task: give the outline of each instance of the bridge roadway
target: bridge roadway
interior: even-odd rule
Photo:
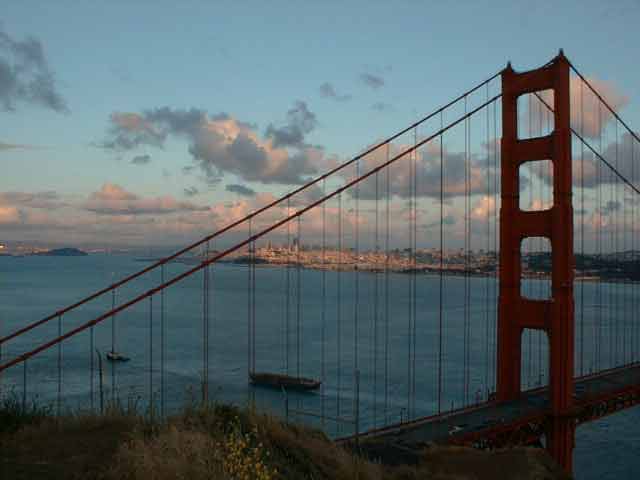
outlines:
[[[418,459],[423,448],[431,444],[447,444],[470,445],[482,448],[490,448],[521,444],[535,444],[540,442],[551,412],[549,405],[547,387],[524,392],[518,400],[504,403],[488,402],[458,410],[366,432],[357,436],[360,449],[367,455],[381,459],[384,463],[414,463]],[[575,418],[576,425],[605,416],[640,403],[640,364],[635,364],[591,375],[575,379],[574,407],[571,416]],[[352,444],[356,437],[350,437],[342,441]]]

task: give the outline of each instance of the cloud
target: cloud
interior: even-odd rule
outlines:
[[[40,209],[50,209],[48,210],[59,208],[65,205],[60,199],[59,195],[53,191],[48,191],[35,193],[17,192],[0,192],[0,204],[8,204],[16,206],[26,207]]]
[[[149,155],[140,155],[133,157],[133,158],[130,163],[136,165],[145,165],[151,162],[151,156]]]
[[[487,222],[486,221],[487,217],[488,217],[495,213],[496,209],[496,198],[493,196],[482,195],[474,204],[471,209],[470,217],[473,219]]]
[[[320,85],[319,90],[321,97],[335,100],[339,102],[344,102],[352,99],[352,95],[344,94],[338,94],[335,88],[332,84],[328,82],[324,82],[324,83]]]
[[[553,199],[546,199],[536,198],[531,200],[528,207],[528,211],[541,211],[550,209],[553,205]]]
[[[317,126],[317,120],[315,114],[310,111],[304,101],[296,101],[294,107],[287,112],[287,122],[284,126],[277,128],[272,125],[267,126],[266,137],[272,139],[273,147],[296,147],[300,148],[305,146],[304,139],[305,135],[311,132]]]
[[[157,131],[152,122],[145,120],[144,116],[135,113],[119,112],[113,112],[110,117],[111,123],[108,134],[108,139],[98,145],[101,147],[119,152],[129,151],[142,145],[149,145],[157,147],[162,147],[167,136],[167,132]]]
[[[184,191],[185,196],[190,197],[192,197],[198,194],[199,192],[199,191],[196,187],[192,186],[192,187],[185,188]]]
[[[570,80],[570,91],[571,125],[575,131],[588,138],[596,138],[614,118],[612,114],[583,82],[578,76],[572,76]],[[612,108],[617,113],[629,103],[629,97],[624,94],[612,83],[594,78],[587,78],[587,80]],[[534,95],[531,107],[531,115],[528,113],[529,103],[525,102],[527,110],[524,114],[525,123],[528,127],[530,116],[532,123],[533,132],[540,128],[540,111],[544,115],[549,115],[549,111]],[[553,107],[553,92],[545,91],[539,95],[549,106]]]
[[[19,210],[15,206],[5,205],[0,205],[0,225],[9,225],[20,222],[22,217]]]
[[[596,157],[585,145],[583,157],[580,143],[573,148],[573,157],[572,166],[574,187],[580,187],[584,184],[585,189],[591,189],[603,185],[612,185],[624,183],[617,174],[598,157]],[[640,160],[640,145],[628,132],[619,136],[619,141],[610,143],[604,147],[600,155],[626,179],[640,188],[640,168],[637,164]],[[549,186],[552,182],[552,174],[545,168],[529,167],[532,172],[539,177]]]
[[[238,194],[238,195],[248,197],[252,197],[256,195],[256,192],[252,189],[242,185],[236,184],[228,184],[225,188],[226,191]]]
[[[619,201],[615,201],[609,200],[605,205],[597,209],[597,210],[600,214],[605,216],[617,211],[619,211],[621,207],[621,203]]]
[[[386,176],[388,171],[390,188],[390,194],[403,198],[409,198],[412,194],[413,184],[415,180],[416,197],[429,197],[439,199],[441,190],[440,183],[440,147],[434,142],[418,150],[416,154],[416,172],[414,178],[411,155],[407,155],[397,160],[388,167],[379,172],[378,191],[379,198],[386,196]],[[465,179],[465,168],[466,162],[464,152],[452,152],[445,147],[443,151],[444,175],[444,199],[450,199],[468,194],[472,195],[485,193],[487,189],[487,182],[494,183],[495,171],[486,169],[486,158],[478,155],[469,158],[469,180],[468,191]],[[384,163],[387,158],[386,149],[380,148],[365,157],[362,161],[361,173],[364,173]],[[373,175],[359,183],[358,192],[361,199],[376,199],[376,185],[375,176]],[[389,153],[390,159],[409,148],[409,146],[392,144]],[[343,170],[342,174],[345,179],[352,177],[352,173]],[[352,188],[348,191],[353,195],[356,188]]]
[[[33,37],[29,37],[22,41],[15,40],[5,32],[0,30],[0,108],[6,111],[15,111],[18,103],[32,104],[44,107],[59,112],[68,112],[68,108],[64,99],[57,91],[55,77],[49,66],[41,42]]]
[[[385,82],[381,76],[366,72],[359,75],[359,79],[367,86],[375,90],[376,90],[384,86]]]
[[[263,183],[302,184],[318,172],[326,164],[322,147],[308,145],[304,137],[313,130],[317,123],[316,117],[304,102],[298,101],[287,113],[287,122],[279,127],[269,125],[264,138],[260,138],[254,125],[237,120],[225,113],[210,115],[206,111],[193,108],[189,110],[175,109],[164,107],[138,113],[116,112],[111,115],[107,138],[99,146],[120,153],[134,150],[141,146],[164,147],[166,140],[170,137],[187,140],[188,150],[195,164],[182,169],[184,174],[189,173],[196,165],[203,172],[208,183],[218,183],[224,173],[232,173],[248,181],[258,181]]]
[[[142,215],[149,214],[160,215],[179,212],[200,211],[206,211],[209,207],[201,207],[189,202],[180,202],[169,196],[164,196],[153,198],[142,198],[126,190],[118,185],[110,183],[105,183],[99,191],[93,192],[82,206],[83,209],[102,215]]]
[[[442,217],[442,224],[445,226],[451,226],[455,224],[456,224],[456,218],[453,214],[449,214]],[[440,226],[440,220],[423,225],[425,226],[421,227],[425,230],[427,230],[432,229]]]
[[[393,106],[390,104],[383,102],[375,102],[371,107],[374,111],[383,112],[387,112],[393,110]]]
[[[6,150],[25,149],[30,149],[37,148],[31,145],[16,144],[12,144],[0,142],[0,151]]]
[[[571,123],[574,129],[579,133],[583,132],[585,136],[592,138],[597,137],[609,121],[613,120],[613,114],[603,106],[601,108],[601,103],[589,89],[585,86],[581,86],[582,82],[578,77],[572,77],[570,86],[571,90]],[[629,103],[629,98],[618,90],[616,86],[608,82],[593,78],[586,78],[589,82],[607,102],[616,113]]]

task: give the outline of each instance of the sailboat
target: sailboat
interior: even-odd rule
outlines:
[[[116,351],[115,345],[116,331],[116,317],[117,316],[113,315],[111,320],[112,332],[112,341],[111,350],[106,353],[106,359],[111,362],[126,362],[130,360],[130,358]],[[112,299],[112,310],[115,306],[115,293]],[[112,272],[112,286],[114,281],[115,272]]]
[[[113,351],[108,351],[106,354],[107,361],[108,360],[112,362],[125,362],[130,360],[130,358],[123,355],[117,352]]]

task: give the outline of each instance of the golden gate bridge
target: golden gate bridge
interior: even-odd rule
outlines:
[[[640,192],[635,164],[640,139],[592,82],[561,53],[549,63],[535,70],[515,73],[510,64],[431,114],[300,187],[186,247],[66,307],[0,336],[0,382],[20,394],[24,405],[50,382],[58,413],[69,403],[69,392],[81,393],[94,411],[105,386],[98,382],[97,330],[109,323],[112,356],[128,322],[137,322],[135,356],[146,358],[137,378],[150,413],[168,414],[172,386],[167,364],[180,364],[180,356],[169,358],[169,345],[185,324],[198,329],[200,379],[196,387],[204,402],[216,397],[218,351],[246,347],[246,360],[236,367],[246,368],[247,382],[266,372],[292,387],[308,378],[319,388],[310,410],[298,394],[298,408],[289,408],[289,395],[285,387],[286,415],[352,426],[348,434],[338,428],[339,441],[383,446],[383,451],[407,455],[437,441],[488,449],[521,444],[544,444],[555,459],[570,473],[576,426],[636,405],[640,400],[640,324],[638,320],[638,244]],[[125,364],[110,363],[108,391],[113,402],[125,394]],[[220,272],[230,261],[246,266],[246,277],[230,296]],[[277,277],[260,253],[269,245],[281,245]],[[215,342],[230,324],[246,324],[242,335]],[[198,297],[186,296],[179,286],[188,284]],[[186,313],[197,301],[197,316]],[[262,393],[249,387],[253,401]],[[221,305],[236,313],[222,316]],[[318,274],[311,278],[303,272],[312,269]]]

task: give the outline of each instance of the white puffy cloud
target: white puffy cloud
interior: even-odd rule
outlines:
[[[0,205],[0,224],[7,225],[17,223],[21,221],[21,215],[17,207],[9,205]]]
[[[297,101],[287,113],[286,122],[279,126],[269,125],[263,138],[256,130],[255,126],[238,120],[224,113],[209,115],[206,111],[198,109],[183,110],[164,107],[138,113],[126,112],[116,112],[111,115],[107,137],[99,146],[119,153],[130,151],[144,145],[162,148],[169,137],[185,139],[188,143],[188,150],[196,165],[204,172],[209,183],[216,183],[224,173],[232,173],[245,180],[265,183],[302,184],[323,169],[325,161],[323,148],[306,143],[305,138],[316,126],[317,119],[304,102]]]
[[[441,168],[440,147],[433,141],[417,151],[415,159],[415,184],[414,180],[413,161],[411,154],[406,155],[380,171],[378,181],[378,194],[381,199],[386,195],[387,171],[389,176],[390,194],[405,198],[411,197],[414,188],[417,197],[426,197],[439,198],[441,191]],[[487,189],[487,182],[493,183],[494,170],[486,168],[486,160],[477,155],[466,158],[464,152],[454,152],[445,147],[443,151],[444,177],[443,189],[445,200],[469,194],[473,195],[485,193]],[[361,160],[361,174],[385,163],[387,159],[386,148],[379,148]],[[376,195],[376,178],[372,176],[358,184],[358,195],[363,199],[374,199]],[[411,146],[392,144],[390,147],[389,158],[393,158]],[[353,169],[343,169],[340,174],[346,179],[353,179]],[[468,166],[468,185],[465,179],[465,170]],[[355,187],[349,191],[354,196]]]
[[[570,80],[570,94],[571,126],[579,133],[589,138],[596,138],[613,119],[613,115],[602,103],[583,81],[578,76],[572,76]],[[629,103],[629,98],[624,94],[612,83],[594,78],[587,78],[587,80],[616,113]],[[526,112],[520,115],[525,119],[525,124],[529,126],[529,118],[532,122],[532,128],[534,132],[539,128],[539,115],[549,115],[549,110],[533,95],[530,115],[528,111],[528,102]],[[538,95],[553,109],[553,95],[551,91],[545,91]]]
[[[144,198],[127,191],[119,185],[109,183],[105,183],[100,190],[89,195],[88,200],[83,204],[83,208],[94,213],[106,215],[140,215],[149,214],[160,215],[178,212],[191,211],[200,211],[207,210],[207,207],[198,206],[190,202],[184,202],[178,201],[170,196],[163,196],[152,198]]]

